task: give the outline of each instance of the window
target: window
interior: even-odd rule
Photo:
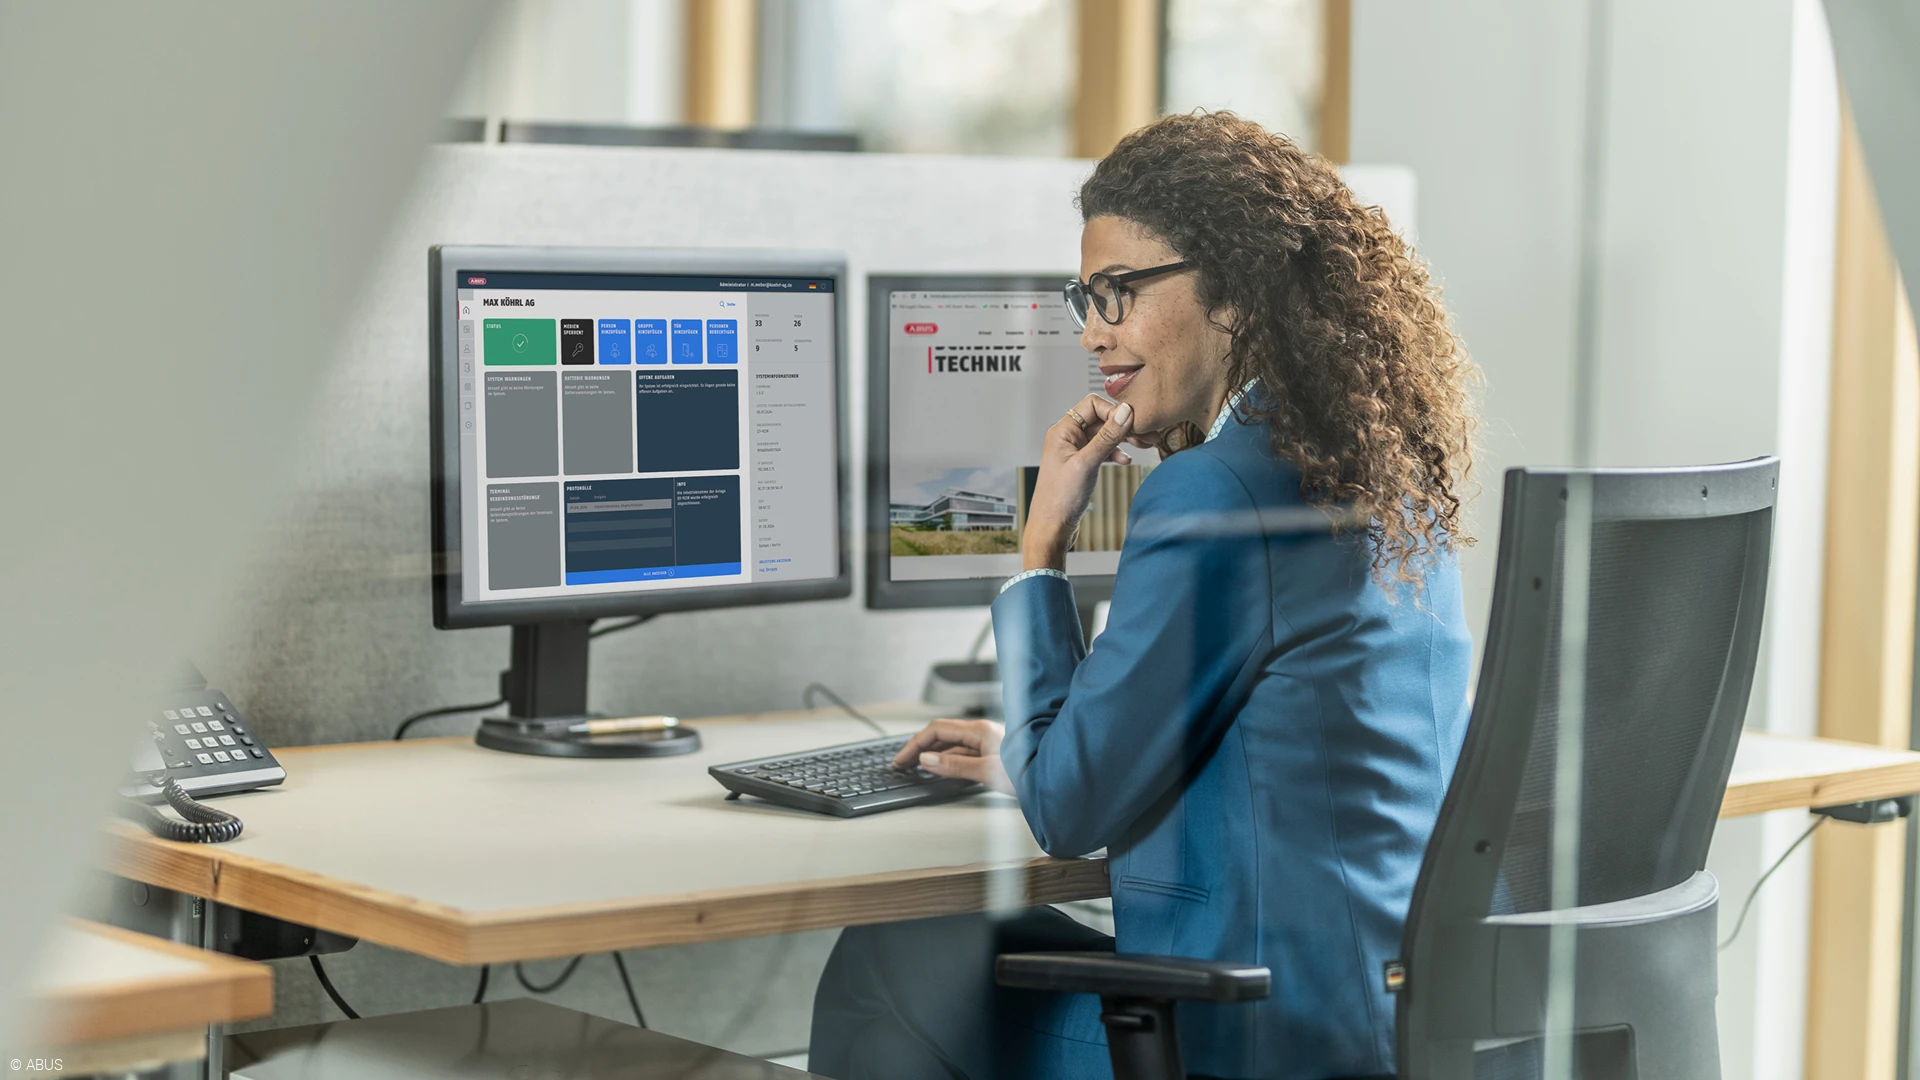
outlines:
[[[760,122],[769,126],[854,131],[868,150],[899,152],[1064,155],[1070,146],[1074,76],[1074,3],[1070,0],[785,0],[761,5],[760,70]]]
[[[1307,150],[1319,150],[1319,113],[1324,77],[1324,0],[1167,0],[1164,52],[1163,112],[1186,112],[1195,108],[1228,109],[1290,137]]]

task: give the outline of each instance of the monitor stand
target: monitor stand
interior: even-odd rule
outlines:
[[[594,734],[566,730],[570,725],[601,718],[587,712],[588,667],[591,620],[512,626],[511,666],[501,674],[501,691],[509,707],[509,717],[483,720],[474,738],[478,746],[513,753],[582,758],[622,758],[667,756],[695,752],[701,745],[697,731],[678,726],[657,730]]]

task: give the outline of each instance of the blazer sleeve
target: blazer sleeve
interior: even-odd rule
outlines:
[[[1130,512],[1105,632],[1086,650],[1069,581],[1042,575],[1015,583],[999,595],[992,610],[1008,725],[1001,754],[1037,843],[1056,856],[1078,856],[1112,844],[1191,769],[1232,719],[1224,701],[1252,660],[1264,657],[1273,639],[1270,571],[1256,506],[1233,471],[1209,456],[1194,454],[1162,464],[1140,487]]]

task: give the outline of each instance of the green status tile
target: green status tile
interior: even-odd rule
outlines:
[[[556,365],[558,358],[556,319],[489,318],[483,320],[484,348],[484,362],[486,366],[513,365]]]

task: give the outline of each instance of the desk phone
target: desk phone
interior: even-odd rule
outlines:
[[[128,797],[156,803],[162,800],[162,786],[169,777],[188,795],[211,796],[283,783],[285,771],[222,692],[210,689],[171,691],[147,717],[148,736],[135,750],[132,773],[120,791]]]

